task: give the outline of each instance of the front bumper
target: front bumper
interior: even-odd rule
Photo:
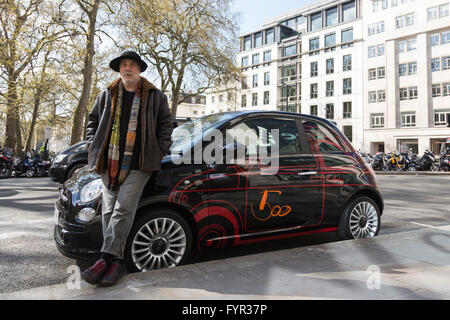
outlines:
[[[56,202],[55,209],[55,216],[54,237],[57,249],[64,255],[71,258],[93,260],[98,258],[103,241],[102,230],[101,215],[97,215],[90,223],[82,224],[77,222],[69,221],[69,217],[73,216],[73,211],[79,209],[68,205],[69,204],[60,199]]]

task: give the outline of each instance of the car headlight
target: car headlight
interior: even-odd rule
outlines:
[[[82,222],[89,222],[95,217],[96,213],[96,211],[92,208],[84,208],[78,212],[76,216],[77,220],[81,221]]]
[[[54,164],[61,163],[67,155],[65,154],[59,154],[61,155],[57,155],[54,159],[53,162]]]
[[[82,188],[80,194],[80,199],[82,203],[86,203],[90,202],[99,197],[102,191],[102,180],[99,178],[89,183]]]

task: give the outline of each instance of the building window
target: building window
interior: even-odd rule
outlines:
[[[264,94],[264,102],[263,100],[264,105],[268,105],[270,102],[270,93],[269,91],[265,91]]]
[[[318,63],[317,61],[315,62],[311,62],[311,69],[310,73],[311,77],[319,76],[318,75]]]
[[[260,63],[260,58],[259,60],[260,56],[258,52],[257,54],[253,54],[252,57],[252,65],[256,65]]]
[[[326,84],[326,96],[329,97],[334,95],[334,81],[327,81]]]
[[[264,85],[267,86],[265,85],[270,85],[270,72],[265,72],[264,75]]]
[[[377,75],[378,79],[382,79],[385,78],[385,67],[380,67],[378,68],[377,69]]]
[[[310,98],[312,99],[317,98],[318,94],[318,84],[316,83],[312,83],[314,84],[310,84]]]
[[[411,75],[418,73],[417,72],[417,62],[412,62],[408,64],[408,74]]]
[[[319,38],[317,37],[309,40],[309,45],[310,55],[317,54],[321,53],[319,52],[321,51],[316,51],[314,50],[318,50],[320,45],[319,42]]]
[[[254,74],[256,75],[253,75],[253,83],[252,81],[253,87],[257,87],[258,85],[258,74]]]
[[[253,93],[252,96],[252,106],[257,106],[258,104],[258,93]]]
[[[296,44],[294,44],[283,48],[283,57],[285,57],[295,55],[297,54],[297,48]]]
[[[376,57],[377,52],[376,50],[376,46],[369,46],[368,49],[368,56],[369,58],[374,57]]]
[[[406,40],[401,40],[397,42],[397,50],[400,54],[401,53],[406,51]]]
[[[443,96],[450,96],[450,83],[443,83]]]
[[[441,95],[441,85],[439,84],[433,84],[432,87],[432,97],[440,97]]]
[[[352,141],[352,126],[343,126],[343,132],[344,134],[351,143]]]
[[[378,100],[376,101],[380,102],[384,102],[386,98],[385,90],[380,90],[377,92]]]
[[[433,20],[437,19],[438,15],[438,8],[436,7],[431,7],[433,8],[428,8],[427,11],[427,21]]]
[[[444,4],[439,6],[439,16],[440,18],[444,17],[449,16],[449,4]]]
[[[446,57],[443,57],[442,60],[442,70],[445,70],[450,69],[450,56]]]
[[[326,104],[326,118],[329,119],[334,119],[334,104]]]
[[[326,46],[325,52],[334,51],[336,50],[335,43],[336,45],[336,34],[334,33],[326,35],[325,36],[325,48]]]
[[[439,71],[440,71],[441,65],[441,60],[440,58],[436,58],[431,60],[431,70],[432,72]]]
[[[258,47],[262,46],[262,32],[259,32],[254,34],[254,46],[255,48]]]
[[[356,7],[355,2],[354,0],[343,4],[342,7],[342,18],[343,22],[349,21],[355,19],[356,17]]]
[[[416,116],[415,112],[404,112],[402,113],[401,114],[401,125],[403,128],[410,127],[415,127],[416,125]]]
[[[245,78],[244,76],[241,83],[242,89],[248,89],[247,80],[246,76]]]
[[[400,16],[396,18],[396,28],[399,29],[404,27],[405,25],[405,18],[404,16]]]
[[[263,54],[263,62],[270,62],[271,60],[271,50],[267,51],[266,50]]]
[[[409,93],[409,98],[410,100],[415,99],[419,98],[418,97],[418,91],[417,87],[410,87],[409,89],[408,87]]]
[[[241,98],[241,107],[246,107],[247,105],[247,97],[246,95],[242,95]]]
[[[385,53],[385,45],[383,44],[381,44],[377,46],[377,55],[380,56],[384,55]]]
[[[368,92],[368,102],[371,103],[376,103],[377,101],[377,95],[376,91],[372,91]]]
[[[327,9],[326,12],[326,26],[332,26],[338,23],[338,11],[337,7],[332,7],[334,8]]]
[[[326,74],[333,74],[334,72],[334,58],[330,58],[332,59],[327,59],[326,62]]]
[[[430,35],[430,44],[433,48],[433,46],[438,46],[440,43],[440,34],[438,33],[439,34],[434,34]]]
[[[244,37],[244,45],[243,50],[245,51],[251,49],[251,35]]]
[[[377,77],[377,71],[374,67],[373,69],[369,69],[369,73],[368,71],[369,76],[369,80],[375,80]]]
[[[450,110],[438,110],[440,111],[435,111],[434,116],[434,121],[435,121],[434,125],[437,126],[447,126],[447,116],[450,115]]]
[[[399,91],[400,100],[407,100],[408,96],[408,89],[406,88],[400,88]]]
[[[407,65],[405,64],[399,64],[399,77],[405,76],[407,73]]]
[[[343,105],[343,118],[346,119],[351,118],[352,116],[352,102],[344,102]]]
[[[413,39],[408,39],[407,42],[407,50],[410,51],[416,50],[416,38],[411,38]]]
[[[265,44],[269,44],[275,42],[275,37],[274,28],[270,28],[272,29],[267,29],[265,32],[266,37],[265,38]]]
[[[447,32],[443,32],[442,35],[442,44],[445,44],[450,43],[450,31],[445,31]]]
[[[310,31],[314,31],[318,30],[322,28],[322,13],[320,12],[318,12],[314,14],[310,15],[311,21]]]
[[[311,105],[310,108],[310,114],[316,116],[318,115],[318,106],[316,105]]]
[[[377,25],[377,33],[381,33],[385,31],[385,26],[384,21],[380,21],[382,22],[378,22]]]
[[[243,67],[247,67],[249,62],[249,58],[247,55],[246,57],[242,57],[241,62],[241,66]]]
[[[346,78],[348,79],[343,79],[343,93],[344,95],[353,93],[352,92],[352,79],[350,78]]]
[[[384,128],[384,114],[371,114],[370,117],[370,124],[371,128]]]
[[[296,64],[292,64],[294,65],[284,66],[282,68],[282,78],[288,78],[287,81],[291,80],[295,80],[296,78]]]
[[[344,55],[343,58],[343,71],[348,71],[352,70],[352,55]]]
[[[410,26],[415,24],[415,14],[413,13],[409,14],[408,13],[405,17],[406,26]]]
[[[343,30],[341,32],[341,42],[347,44],[342,45],[341,48],[353,47],[353,43],[351,43],[353,40],[353,28],[349,29]]]

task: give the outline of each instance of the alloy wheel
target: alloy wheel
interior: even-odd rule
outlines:
[[[378,228],[379,220],[376,208],[372,204],[368,202],[359,202],[353,209],[350,215],[349,223],[350,231],[352,235],[355,239],[362,238],[374,237],[376,234]]]
[[[148,271],[157,269],[170,268],[177,266],[183,258],[187,245],[186,233],[180,224],[176,221],[170,218],[163,217],[153,219],[144,224],[138,231],[134,237],[131,246],[131,255],[134,265],[141,271]]]

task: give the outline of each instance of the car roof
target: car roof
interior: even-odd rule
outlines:
[[[333,127],[336,127],[336,125],[328,120],[323,118],[311,115],[304,114],[291,112],[277,111],[252,110],[244,110],[240,111],[234,111],[228,112],[216,113],[216,115],[224,114],[231,115],[235,115],[229,120],[234,120],[243,116],[250,115],[271,115],[290,116],[307,118],[308,119],[320,121],[325,123]]]

